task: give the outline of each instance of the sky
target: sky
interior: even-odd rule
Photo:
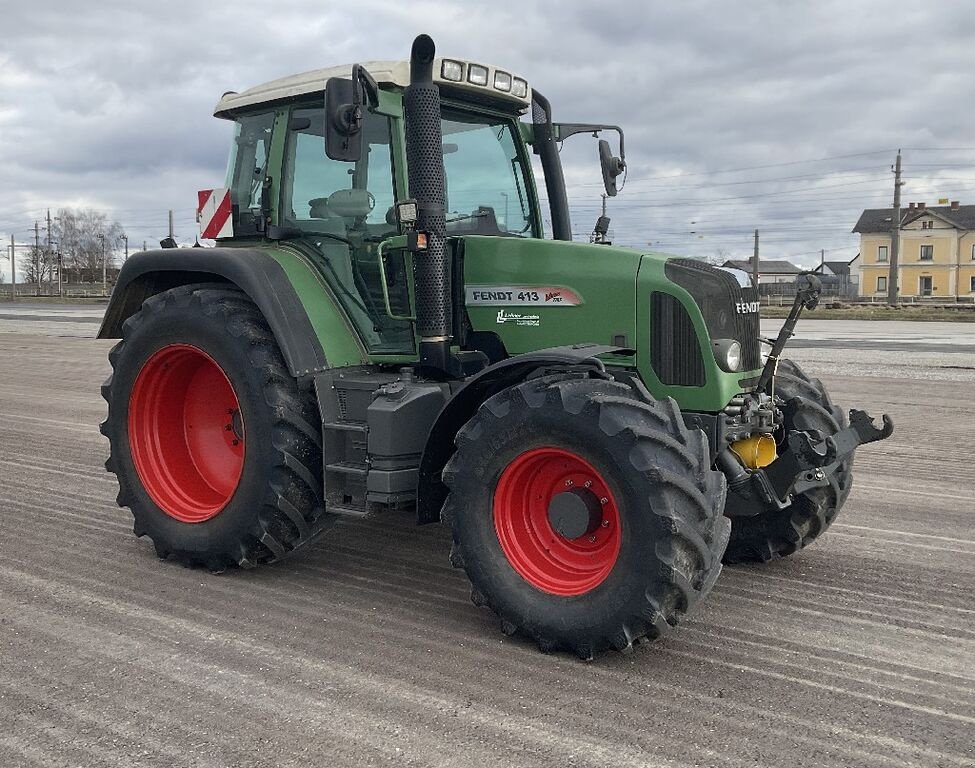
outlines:
[[[748,258],[758,228],[763,258],[786,258],[806,267],[817,263],[824,248],[826,260],[849,260],[857,254],[857,237],[849,233],[862,209],[891,205],[895,153],[904,148],[904,202],[946,198],[975,203],[975,4],[961,0],[914,2],[755,0],[749,3],[566,0],[513,2],[361,0],[345,3],[278,0],[266,2],[104,0],[80,5],[72,0],[0,1],[0,196],[0,240],[32,241],[34,222],[64,206],[97,208],[123,224],[133,250],[166,236],[168,209],[173,209],[178,240],[194,242],[196,190],[223,184],[231,126],[211,116],[219,95],[300,71],[356,61],[406,58],[416,33],[432,35],[442,55],[501,65],[527,77],[552,103],[556,121],[617,123],[625,129],[628,169],[625,188],[608,203],[615,243],[700,257]],[[563,154],[576,239],[586,240],[599,211],[602,188],[595,141],[584,134],[565,141]],[[9,262],[0,250],[4,278],[9,281]]]

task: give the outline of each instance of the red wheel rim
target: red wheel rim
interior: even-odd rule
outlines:
[[[551,447],[532,449],[516,457],[503,472],[495,490],[493,505],[494,524],[502,550],[515,571],[536,588],[559,596],[576,596],[591,591],[605,580],[615,565],[621,545],[620,517],[615,499],[602,475],[588,462],[573,452]],[[566,538],[555,529],[549,519],[549,505],[556,496],[571,490],[583,494],[592,494],[599,511],[590,530],[576,538]]]
[[[144,488],[155,503],[169,516],[184,523],[199,523],[213,518],[226,506],[236,489],[241,476],[244,457],[244,430],[238,399],[223,369],[204,351],[186,344],[172,344],[159,349],[144,364],[137,377],[130,396],[128,422],[129,443],[135,467]]]

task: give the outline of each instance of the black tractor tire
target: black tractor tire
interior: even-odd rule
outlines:
[[[248,567],[279,560],[326,529],[335,518],[323,512],[322,447],[317,404],[312,393],[301,389],[286,367],[275,338],[257,307],[244,293],[224,284],[191,284],[151,296],[122,326],[122,339],[109,354],[113,373],[101,389],[109,411],[101,430],[111,443],[106,468],[119,479],[118,505],[132,509],[135,535],[150,537],[160,558],[172,557],[188,565],[203,565],[216,573],[232,565]],[[238,406],[215,413],[225,393]],[[219,470],[219,483],[209,479]]]
[[[719,573],[731,523],[723,516],[726,482],[722,473],[711,470],[708,447],[703,433],[687,429],[674,400],[657,401],[618,381],[554,376],[529,381],[504,390],[485,401],[456,437],[456,451],[442,474],[449,491],[441,516],[453,529],[452,564],[467,571],[475,605],[490,607],[500,618],[504,634],[518,632],[534,640],[542,651],[567,650],[586,660],[609,648],[625,652],[637,641],[659,637],[678,623],[711,589]],[[570,483],[554,474],[552,496],[534,492],[542,482],[528,481],[520,487],[507,481],[508,473],[547,453],[573,456],[595,472],[596,482],[591,491],[602,486],[611,499],[618,531],[618,554],[604,563],[605,576],[592,586],[580,587],[575,575],[568,576],[571,594],[559,593],[535,576],[524,577],[524,556],[506,554],[498,519],[521,519],[515,509],[528,509],[535,498],[541,510]],[[610,520],[597,518],[585,535],[555,543],[557,534],[550,517],[534,559],[547,567],[545,558],[561,544],[584,547],[584,539],[594,543]],[[511,485],[515,496],[504,495]]]
[[[724,558],[725,563],[765,562],[790,555],[809,545],[826,531],[844,504],[852,487],[852,454],[830,477],[830,484],[798,495],[787,509],[763,511],[752,517],[733,517],[731,536]],[[775,382],[775,395],[784,402],[796,397],[802,398],[802,407],[796,412],[793,422],[784,424],[786,429],[817,430],[826,436],[833,435],[847,426],[848,420],[844,411],[833,403],[824,385],[819,379],[811,378],[793,361],[784,359],[779,362]]]

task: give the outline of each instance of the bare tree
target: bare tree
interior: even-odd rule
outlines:
[[[52,270],[57,262],[57,250],[61,253],[65,277],[75,281],[96,283],[101,280],[103,257],[110,272],[117,264],[117,253],[125,233],[120,223],[116,221],[109,221],[107,216],[102,212],[91,209],[60,209],[51,235],[58,246],[55,252],[51,254]]]
[[[24,283],[31,284],[38,283],[39,279],[45,274],[45,256],[43,247],[31,246],[29,250],[20,255],[18,261],[18,275]]]

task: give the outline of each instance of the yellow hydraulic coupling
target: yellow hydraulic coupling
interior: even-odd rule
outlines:
[[[776,445],[774,438],[767,434],[758,434],[735,442],[730,445],[731,450],[735,453],[745,466],[752,470],[756,470],[769,465],[777,458]]]

